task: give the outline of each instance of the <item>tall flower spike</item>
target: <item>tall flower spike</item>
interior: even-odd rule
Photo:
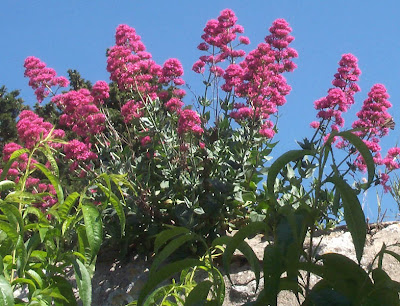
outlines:
[[[195,62],[192,68],[193,71],[197,73],[204,73],[206,65],[210,67],[210,72],[217,77],[223,75],[223,68],[215,69],[217,64],[223,62],[229,58],[232,63],[236,59],[244,56],[245,52],[242,50],[235,50],[232,45],[233,41],[237,38],[237,33],[243,33],[245,29],[240,25],[236,24],[237,18],[232,10],[226,9],[222,11],[217,19],[213,19],[208,21],[204,29],[204,33],[201,37],[204,41],[197,46],[199,50],[208,52],[209,55],[204,55],[200,57],[199,61]],[[244,44],[249,44],[249,39],[244,36],[239,36],[239,43]]]
[[[354,102],[354,94],[360,90],[359,86],[356,83],[361,73],[361,72],[357,64],[357,58],[351,54],[344,54],[339,62],[338,72],[334,76],[332,83],[335,87],[328,90],[328,95],[314,102],[315,109],[318,110],[317,117],[327,122],[332,121],[331,129],[337,131],[344,126],[344,121],[342,114],[348,110]],[[320,125],[313,123],[311,127],[318,128]]]
[[[293,57],[297,57],[297,52],[287,46],[295,39],[289,35],[291,29],[286,21],[282,19],[275,20],[270,30],[271,34],[265,38],[265,43],[259,44],[255,50],[251,51],[239,65],[235,64],[229,65],[224,74],[225,83],[221,87],[224,91],[229,92],[233,91],[238,98],[242,98],[246,100],[246,105],[242,103],[236,103],[230,116],[239,122],[248,119],[257,120],[261,120],[261,126],[259,134],[267,138],[272,138],[275,133],[273,129],[273,123],[269,120],[270,116],[278,111],[278,107],[283,105],[287,102],[285,96],[289,94],[291,88],[287,83],[281,73],[293,71],[296,66],[292,61]]]
[[[36,57],[31,56],[26,59],[24,64],[25,70],[24,76],[29,78],[29,85],[35,90],[35,94],[39,103],[41,103],[50,93],[51,87],[56,86],[62,87],[66,87],[69,85],[69,81],[64,77],[57,77],[54,69],[46,67],[46,64]]]

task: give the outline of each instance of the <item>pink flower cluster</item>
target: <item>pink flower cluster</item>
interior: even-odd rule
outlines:
[[[29,110],[25,110],[20,113],[18,122],[16,126],[19,139],[20,139],[26,148],[31,149],[37,144],[39,140],[47,137],[50,132],[53,128],[52,124],[43,120],[43,119],[33,112]],[[57,138],[59,139],[65,137],[65,132],[59,129],[55,129],[52,133],[52,139]],[[59,148],[61,145],[57,143],[50,143],[52,147]]]
[[[26,170],[28,161],[28,157],[27,153],[23,153],[25,154],[20,155],[12,164],[7,173],[6,179],[7,178],[13,180],[18,183],[21,174]],[[13,153],[18,150],[23,148],[20,145],[12,142],[7,144],[3,147],[3,160],[4,162],[8,162],[12,154]],[[37,162],[35,161],[37,160],[32,160],[31,165],[32,165]],[[2,168],[1,170],[0,168],[0,175],[3,171]]]
[[[358,119],[352,125],[353,128],[362,129],[353,133],[361,138],[373,154],[374,162],[379,165],[384,163],[388,169],[392,170],[394,165],[392,162],[395,155],[396,148],[389,150],[388,156],[382,161],[381,155],[380,138],[387,135],[389,131],[389,127],[384,124],[392,119],[392,116],[386,111],[393,105],[387,100],[389,96],[384,85],[380,84],[375,84],[371,89],[366,100],[365,100],[361,109],[357,114]],[[359,153],[354,163],[361,171],[366,171],[366,165],[364,160]]]
[[[315,109],[318,110],[317,117],[329,123],[332,119],[334,123],[330,126],[333,131],[339,131],[340,127],[344,127],[344,121],[342,114],[347,111],[354,102],[354,94],[360,90],[359,86],[354,82],[357,82],[361,72],[357,64],[357,58],[351,54],[344,54],[339,62],[338,72],[334,75],[335,79],[331,82],[335,87],[328,90],[328,95],[314,102]],[[311,127],[315,128],[319,128],[321,123],[316,121],[311,123]]]
[[[124,118],[124,122],[128,123],[132,121],[133,118],[139,118],[143,116],[144,114],[144,106],[142,102],[140,101],[137,102],[133,100],[128,100],[121,108],[121,114]]]
[[[291,60],[298,56],[296,51],[288,46],[294,39],[290,34],[291,29],[286,21],[282,19],[275,20],[270,30],[271,34],[265,38],[265,43],[259,44],[257,48],[249,53],[240,64],[232,64],[227,67],[223,77],[225,82],[221,87],[224,91],[229,92],[233,91],[237,97],[246,99],[246,104],[238,103],[234,105],[234,109],[230,114],[231,117],[240,122],[246,119],[255,119],[264,121],[259,133],[267,138],[271,138],[275,135],[272,122],[267,118],[278,111],[278,106],[283,106],[286,102],[285,96],[289,94],[291,87],[287,84],[286,80],[282,75],[283,72],[291,72],[297,67]]]
[[[172,82],[177,86],[185,84],[184,79],[180,78],[183,74],[184,73],[182,65],[178,59],[172,58],[167,60],[164,64],[162,68],[162,74],[160,78],[160,82],[163,83],[167,83]]]
[[[77,169],[79,164],[79,162],[88,162],[88,161],[97,159],[97,155],[93,152],[91,150],[91,144],[89,143],[84,143],[76,139],[75,139],[64,145],[65,158],[68,159],[72,160],[73,162],[70,166],[70,170],[72,171]]]
[[[139,92],[146,99],[148,95],[152,99],[158,98],[156,94],[158,87],[153,78],[162,76],[162,68],[153,61],[151,54],[145,51],[145,47],[134,29],[126,25],[119,25],[116,30],[116,45],[110,48],[108,52],[107,67],[107,71],[110,72],[110,79],[116,82],[121,90],[131,90]]]
[[[46,196],[42,197],[43,202],[34,204],[36,206],[42,208],[42,209],[53,206],[57,201],[56,197],[53,196],[57,194],[52,184],[42,183],[40,179],[32,177],[28,177],[25,183],[26,190],[31,192],[34,194],[47,192],[51,194]],[[7,174],[6,178],[15,181],[17,184],[26,169],[28,161],[28,156],[26,152],[17,158],[12,164]],[[10,159],[12,153],[22,148],[23,147],[15,143],[9,143],[4,146],[3,151],[3,161],[6,162]],[[31,163],[30,168],[33,170],[34,164],[38,162],[34,159],[31,159]],[[4,171],[0,168],[0,174]]]
[[[101,105],[105,102],[103,101],[109,98],[109,88],[108,84],[104,81],[98,81],[93,85],[92,89],[91,94],[94,99],[95,106],[96,105]]]
[[[26,59],[24,64],[25,70],[24,76],[29,78],[29,85],[35,90],[35,94],[39,103],[40,103],[50,94],[51,86],[56,86],[65,87],[69,85],[69,81],[64,77],[57,77],[54,69],[50,68],[46,68],[46,64],[35,57],[31,56]]]
[[[205,41],[198,45],[198,49],[202,51],[206,51],[210,53],[210,55],[202,55],[199,60],[194,63],[192,70],[197,73],[204,73],[206,64],[210,67],[210,72],[217,76],[223,76],[224,70],[220,67],[215,65],[229,59],[232,64],[236,58],[244,57],[245,53],[243,50],[235,50],[232,44],[237,37],[237,33],[244,33],[244,28],[240,25],[236,24],[237,18],[232,10],[226,9],[220,12],[220,16],[216,19],[209,20],[204,29],[204,34],[200,37]],[[249,39],[244,36],[239,36],[239,43],[246,45],[250,43]]]
[[[194,134],[200,135],[205,131],[201,128],[200,123],[201,125],[201,120],[198,114],[194,111],[189,109],[184,109],[186,110],[182,110],[179,114],[180,115],[178,121],[178,133],[179,135],[183,135],[190,132]]]
[[[52,98],[52,102],[56,104],[63,112],[60,118],[60,124],[71,128],[76,134],[89,140],[90,136],[100,133],[104,128],[105,117],[98,108],[95,103],[95,99],[87,89],[81,89],[77,91],[70,91]]]
[[[118,25],[116,32],[116,45],[109,49],[107,63],[107,69],[110,73],[110,79],[116,82],[121,90],[131,90],[139,94],[140,102],[132,100],[125,103],[121,109],[125,122],[128,122],[135,118],[143,116],[144,112],[142,111],[143,105],[149,98],[153,100],[159,97],[167,109],[172,112],[179,112],[184,103],[181,100],[186,93],[181,89],[175,87],[185,83],[182,78],[183,72],[183,68],[178,59],[168,59],[162,67],[153,62],[151,53],[145,51],[145,47],[136,31],[132,28],[126,25]],[[171,87],[167,90],[163,90],[163,85]]]

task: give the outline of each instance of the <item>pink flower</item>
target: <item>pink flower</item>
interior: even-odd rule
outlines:
[[[65,158],[73,161],[71,165],[70,166],[70,170],[73,171],[77,169],[79,164],[79,162],[86,162],[97,159],[98,156],[93,152],[90,150],[91,146],[91,144],[86,144],[76,139],[72,140],[68,143],[64,145]]]
[[[274,137],[275,133],[275,131],[273,129],[273,123],[270,121],[266,121],[261,127],[260,131],[259,132],[260,134],[268,139],[272,139]]]
[[[121,109],[121,114],[124,118],[124,120],[127,124],[129,122],[134,118],[139,118],[143,116],[144,114],[143,107],[144,107],[142,103],[140,102],[135,102],[134,100],[130,100],[124,104]]]
[[[360,90],[356,83],[361,72],[357,64],[357,58],[351,54],[344,54],[339,62],[338,72],[334,76],[335,78],[332,83],[335,87],[328,90],[328,95],[314,102],[315,109],[319,110],[317,117],[329,122],[333,121],[331,128],[338,132],[340,127],[344,127],[344,121],[342,114],[348,110],[354,102],[354,94]]]
[[[167,102],[165,103],[165,107],[171,112],[176,112],[180,111],[182,107],[184,104],[180,99],[176,98],[172,98]]]
[[[110,48],[108,52],[107,69],[110,73],[110,79],[114,81],[118,84],[120,90],[124,91],[131,90],[139,93],[143,96],[153,99],[157,98],[157,79],[162,77],[163,72],[162,67],[156,64],[152,59],[151,53],[145,52],[145,45],[139,40],[141,39],[134,29],[126,25],[119,25],[116,31],[116,45]],[[174,60],[167,63],[164,77],[172,79],[181,71]]]
[[[178,134],[181,135],[192,132],[193,133],[199,135],[203,133],[204,132],[202,128],[200,127],[201,121],[201,120],[198,114],[194,111],[189,109],[184,109],[186,110],[182,110],[179,114],[178,125]]]
[[[205,71],[205,62],[201,60],[199,60],[195,62],[192,68],[193,71],[197,73],[203,74]]]
[[[109,98],[109,88],[108,84],[104,81],[98,81],[93,85],[92,89],[91,94],[94,99],[94,102],[96,105],[103,104],[105,100]]]
[[[319,128],[320,124],[320,122],[316,121],[314,121],[310,123],[310,126],[315,129]]]
[[[240,43],[241,43],[245,45],[249,45],[250,43],[250,41],[248,37],[244,36],[240,36],[239,39]]]
[[[60,118],[60,124],[71,128],[77,135],[87,138],[103,131],[105,119],[105,115],[101,113],[95,103],[95,100],[91,94],[87,89],[81,89],[77,91],[70,91],[52,98],[52,102],[56,104],[63,112]]]
[[[35,90],[35,94],[39,103],[41,103],[50,93],[51,87],[55,86],[64,87],[69,86],[69,81],[64,77],[57,77],[54,69],[50,68],[46,68],[46,64],[35,57],[31,56],[26,59],[24,64],[25,70],[24,76],[29,78],[29,85]]]
[[[383,159],[383,163],[389,171],[400,168],[400,164],[398,158],[398,157],[400,154],[400,148],[396,147],[392,147],[394,148],[389,149],[387,154],[385,158]]]
[[[385,159],[381,160],[381,147],[379,146],[380,138],[387,135],[389,131],[389,127],[385,124],[392,119],[391,115],[386,110],[392,106],[388,100],[389,96],[385,87],[381,84],[375,84],[368,93],[368,97],[364,102],[361,110],[357,114],[358,118],[352,125],[353,128],[361,128],[361,130],[353,133],[361,138],[373,154],[374,161],[379,164],[385,164],[389,170],[396,169],[397,165],[393,160],[396,154],[396,150],[394,147],[392,151],[389,150],[388,155]],[[355,163],[360,170],[365,168],[363,159],[358,158]]]
[[[202,149],[206,148],[205,147],[205,143],[203,142],[199,142],[199,147]]]
[[[183,80],[179,78],[183,75],[183,69],[182,65],[178,59],[172,58],[166,61],[163,66],[162,70],[162,74],[160,78],[160,82],[165,83],[178,79],[183,81]],[[183,85],[183,82],[182,84],[179,85]],[[178,82],[181,83],[181,81]]]
[[[20,119],[16,125],[19,138],[23,143],[25,147],[29,149],[33,148],[39,141],[39,140],[47,137],[49,133],[53,128],[53,124],[46,122],[40,117],[33,112],[28,110],[25,110],[21,112],[19,117]],[[52,138],[62,138],[65,136],[65,132],[58,129],[53,131]],[[57,148],[61,145],[55,143],[51,145]]]
[[[150,136],[146,136],[142,138],[141,137],[140,142],[142,146],[146,146],[148,144],[152,142],[150,141],[152,141]]]
[[[391,192],[391,188],[387,183],[389,180],[389,175],[385,173],[381,173],[379,177],[380,183],[383,186],[385,194],[386,192]]]

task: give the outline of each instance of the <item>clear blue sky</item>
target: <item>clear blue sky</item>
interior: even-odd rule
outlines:
[[[278,139],[280,143],[274,156],[283,151],[296,148],[295,141],[312,134],[309,124],[315,117],[313,101],[325,95],[330,86],[341,54],[352,53],[358,57],[362,72],[360,84],[362,91],[356,95],[356,104],[347,116],[346,127],[350,125],[373,83],[382,83],[387,87],[393,106],[391,113],[399,124],[383,144],[384,151],[399,141],[400,119],[400,58],[400,4],[399,0],[377,1],[366,0],[352,1],[341,0],[333,1],[304,0],[292,1],[273,1],[269,0],[255,1],[231,0],[176,1],[102,0],[90,1],[72,0],[68,1],[34,0],[24,1],[2,0],[0,14],[0,30],[2,41],[0,52],[0,85],[5,84],[9,90],[21,89],[21,95],[29,105],[34,103],[33,91],[27,86],[28,80],[23,77],[23,62],[26,57],[32,55],[40,58],[61,75],[66,76],[67,68],[77,69],[83,77],[92,81],[110,80],[106,68],[105,49],[113,45],[116,25],[124,23],[134,27],[143,40],[148,50],[159,64],[172,57],[180,59],[185,69],[184,79],[200,94],[202,89],[200,77],[191,71],[191,66],[200,54],[196,47],[205,24],[210,18],[216,18],[221,10],[227,8],[233,9],[251,42],[252,49],[268,34],[268,29],[275,18],[285,18],[291,25],[295,39],[293,46],[299,52],[298,69],[287,77],[293,89],[286,104],[281,110]],[[366,214],[374,219],[376,198],[374,190],[369,190]],[[389,215],[393,217],[397,210],[389,194],[383,200]],[[193,98],[189,94],[185,102],[189,104]]]

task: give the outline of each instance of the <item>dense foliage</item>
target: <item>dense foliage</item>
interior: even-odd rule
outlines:
[[[73,267],[81,300],[85,306],[91,303],[91,279],[99,249],[118,247],[123,252],[151,252],[154,246],[156,255],[149,280],[138,300],[139,304],[169,303],[192,305],[206,300],[217,305],[223,304],[225,287],[221,273],[214,263],[215,257],[222,256],[225,270],[228,274],[230,258],[238,247],[249,260],[259,281],[261,269],[265,284],[257,303],[274,305],[280,290],[292,290],[305,305],[325,304],[330,301],[361,302],[371,305],[384,298],[391,303],[398,303],[399,284],[391,280],[380,266],[366,273],[359,267],[365,242],[366,228],[365,219],[357,195],[371,186],[381,184],[385,190],[397,194],[389,182],[389,173],[400,167],[398,159],[400,148],[392,147],[384,157],[378,142],[395,126],[388,110],[391,106],[385,87],[379,83],[372,87],[350,130],[345,129],[343,115],[354,103],[361,72],[355,55],[344,53],[326,96],[314,102],[318,120],[310,123],[314,135],[299,142],[300,149],[287,152],[269,165],[276,135],[278,113],[291,89],[283,75],[295,71],[298,54],[292,47],[291,27],[283,18],[275,20],[263,42],[247,54],[241,47],[251,44],[233,12],[226,8],[218,18],[207,22],[198,49],[203,53],[191,68],[203,80],[204,92],[196,97],[197,105],[186,105],[182,65],[177,58],[168,59],[162,66],[156,63],[133,28],[123,24],[116,27],[115,44],[107,50],[107,68],[112,82],[98,81],[93,84],[83,79],[77,71],[68,70],[69,78],[60,76],[39,59],[30,55],[24,62],[25,74],[38,99],[33,111],[24,108],[17,92],[8,93],[2,86],[0,100],[4,113],[0,118],[3,166],[1,170],[0,235],[0,298],[3,304],[76,305],[72,286],[68,281],[68,268]],[[358,264],[336,254],[326,254],[316,259],[311,242],[309,249],[304,248],[305,236],[312,238],[317,228],[333,226],[343,218],[346,222],[354,241]],[[273,239],[266,249],[262,268],[244,238],[260,231]],[[164,261],[177,250],[192,257],[162,265]],[[181,281],[157,289],[157,284],[181,271]],[[193,279],[197,271],[206,271],[208,278],[197,285]],[[13,298],[13,291],[28,287],[28,295],[23,299]],[[311,274],[319,275],[322,279],[314,288],[309,287]],[[377,256],[381,264],[383,254],[394,255],[384,247]],[[224,235],[233,228],[239,231],[232,237]],[[337,284],[341,274],[346,275],[345,284]]]

